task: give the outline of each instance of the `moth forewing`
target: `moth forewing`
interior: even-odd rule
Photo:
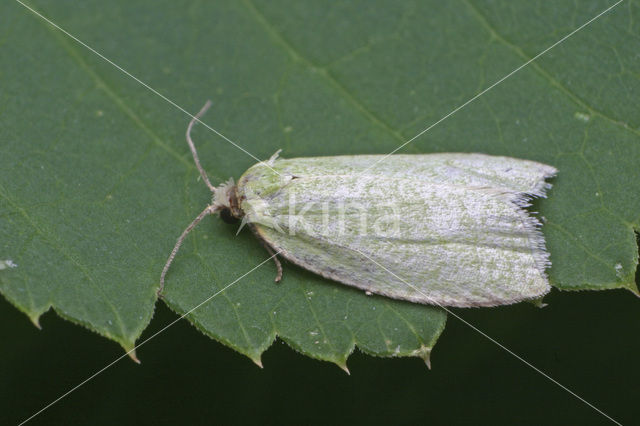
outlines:
[[[247,221],[253,224],[258,235],[284,258],[324,277],[374,293],[414,302],[450,306],[493,306],[540,298],[550,290],[545,271],[549,264],[539,221],[523,208],[531,196],[543,196],[548,185],[544,179],[555,175],[555,168],[530,161],[476,154],[393,155],[386,167],[363,174],[358,173],[380,156],[346,156],[273,160],[268,168],[261,164],[254,165],[240,178],[237,189]],[[291,232],[291,223],[305,223]],[[391,218],[392,226],[379,226]],[[391,206],[391,217],[384,206]]]

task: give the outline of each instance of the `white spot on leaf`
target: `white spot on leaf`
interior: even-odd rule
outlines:
[[[575,118],[578,120],[585,122],[585,123],[589,121],[591,117],[590,116],[590,115],[585,113],[579,112],[575,112],[574,114],[574,118]]]
[[[616,271],[616,275],[618,278],[622,278],[623,267],[621,263],[616,263],[614,267],[615,271]]]
[[[6,260],[0,260],[0,270],[2,270],[12,268],[16,268],[18,265],[13,262],[12,260],[8,259]]]

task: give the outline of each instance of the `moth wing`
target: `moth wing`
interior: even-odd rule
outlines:
[[[344,175],[374,175],[379,177],[416,179],[428,183],[484,187],[489,187],[530,194],[536,196],[543,196],[547,186],[545,179],[553,176],[558,172],[554,167],[533,161],[474,153],[437,153],[439,154],[405,155],[367,155],[278,159],[273,161],[272,167],[282,175],[297,176],[326,176],[338,173]]]
[[[249,209],[248,220],[262,239],[288,260],[324,277],[377,294],[420,303],[462,307],[502,305],[543,296],[550,288],[544,270],[549,264],[538,222],[521,207],[526,200],[522,193],[498,187],[478,187],[437,183],[429,184],[417,179],[385,175],[372,176],[334,175],[311,176],[300,173],[292,180],[257,201],[257,207]],[[261,183],[246,179],[242,185],[259,187],[241,193],[258,193]],[[529,187],[544,189],[544,173]]]

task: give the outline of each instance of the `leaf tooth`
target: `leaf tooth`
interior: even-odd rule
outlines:
[[[135,362],[138,364],[141,364],[141,362],[137,357],[135,349],[129,352],[128,351],[128,356]]]
[[[548,306],[548,304],[543,302],[544,296],[541,297],[529,300],[529,302],[533,305],[538,308],[543,308],[547,306]]]
[[[40,324],[40,320],[41,314],[34,314],[32,315],[28,315],[33,325],[40,330],[42,329],[41,325]]]
[[[339,361],[334,361],[335,364],[345,372],[349,375],[350,375],[350,371],[347,366],[346,364],[346,360],[343,360]]]
[[[257,355],[249,356],[249,357],[256,365],[262,369],[264,368],[263,365],[261,358],[261,354],[259,354]]]
[[[126,355],[128,355],[131,360],[138,364],[142,364],[141,363],[137,356],[135,342],[127,343],[120,341],[120,345],[122,346],[125,351]]]
[[[430,358],[432,350],[432,346],[421,345],[421,347],[411,352],[410,356],[415,356],[421,358],[425,363],[429,370],[430,368],[431,370],[431,362]]]

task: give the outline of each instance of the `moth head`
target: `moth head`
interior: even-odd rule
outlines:
[[[231,210],[231,208],[225,207],[219,211],[220,218],[226,223],[230,224],[234,224],[238,223],[239,219],[238,217],[234,216]]]
[[[243,217],[243,213],[238,206],[236,192],[236,186],[232,177],[228,181],[215,188],[212,199],[213,210],[218,212],[222,220],[226,223],[233,224],[237,223],[239,219]]]

